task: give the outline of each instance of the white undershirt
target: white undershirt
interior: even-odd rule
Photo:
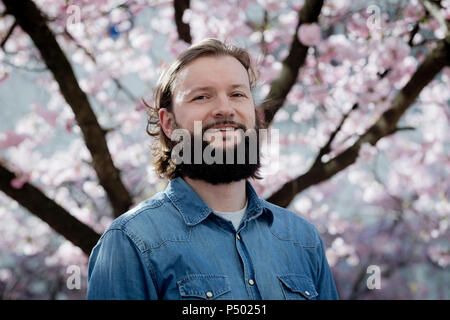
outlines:
[[[238,229],[241,222],[246,212],[248,201],[246,201],[244,208],[238,211],[232,212],[226,212],[214,211],[215,214],[226,220],[231,221],[236,231]]]

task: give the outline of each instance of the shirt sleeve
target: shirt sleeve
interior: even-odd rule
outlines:
[[[155,287],[151,276],[141,253],[132,240],[121,230],[113,229],[107,231],[93,249],[90,256],[88,268],[88,277],[87,300],[116,300],[120,299],[129,300],[158,299],[157,291]]]
[[[317,300],[338,300],[339,298],[338,293],[336,288],[331,270],[326,257],[323,240],[321,239],[320,235],[316,234],[319,238],[320,244],[318,247],[319,262],[319,266],[317,282],[318,295]]]

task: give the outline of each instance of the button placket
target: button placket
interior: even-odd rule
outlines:
[[[250,257],[247,251],[246,246],[240,234],[246,227],[248,221],[246,219],[236,233],[236,248],[242,262],[244,281],[245,286],[250,300],[255,299],[261,299],[260,295],[255,282],[253,278],[254,273],[250,259]]]

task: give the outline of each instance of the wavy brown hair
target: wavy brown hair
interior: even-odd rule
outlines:
[[[257,78],[257,72],[251,62],[251,58],[249,54],[245,49],[229,44],[224,43],[216,39],[209,38],[189,47],[186,51],[182,52],[177,58],[159,77],[154,95],[154,104],[150,105],[143,101],[144,105],[147,107],[148,119],[146,129],[147,134],[154,140],[152,147],[153,163],[157,174],[162,178],[172,179],[176,177],[176,167],[171,158],[171,151],[175,144],[166,136],[161,127],[159,119],[159,109],[165,108],[172,113],[172,99],[175,81],[177,76],[182,69],[197,58],[209,56],[230,56],[236,58],[244,67],[247,71],[249,77],[250,89],[253,90],[256,84]]]

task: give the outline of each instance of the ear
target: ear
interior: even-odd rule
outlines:
[[[163,131],[170,140],[172,138],[171,137],[174,125],[174,121],[173,114],[170,112],[165,108],[161,108],[158,113],[159,113],[159,120]]]

